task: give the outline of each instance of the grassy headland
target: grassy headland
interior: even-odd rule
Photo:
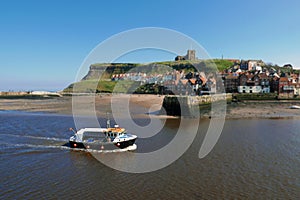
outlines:
[[[172,71],[173,70],[182,71],[183,69],[185,73],[192,72],[196,72],[200,70],[204,71],[208,73],[212,72],[221,71],[230,67],[235,63],[231,61],[219,59],[210,59],[208,60],[204,60],[190,61],[186,60],[178,61],[173,61],[155,62],[146,64],[134,63],[96,63],[91,65],[88,74],[79,82],[70,84],[67,88],[64,89],[64,92],[68,93],[77,92],[82,92],[86,93],[93,92],[99,93],[101,92],[110,93],[114,92],[119,93],[131,93],[135,92],[142,93],[151,93],[151,91],[158,91],[158,89],[152,85],[146,85],[139,87],[140,82],[126,81],[119,81],[115,82],[110,80],[114,75],[128,73],[136,73],[141,72],[149,74],[147,75],[160,74],[164,74]],[[132,90],[136,87],[136,91]]]

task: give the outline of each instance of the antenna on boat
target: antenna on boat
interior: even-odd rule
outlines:
[[[73,132],[75,135],[76,133],[76,132],[73,128],[69,128],[69,130]]]
[[[107,125],[107,128],[110,128],[110,124],[109,113],[107,111],[107,123],[106,121]]]

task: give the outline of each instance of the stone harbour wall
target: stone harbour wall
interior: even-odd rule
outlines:
[[[167,115],[178,116],[194,116],[194,109],[200,109],[200,107],[210,107],[211,102],[225,101],[223,100],[230,101],[232,100],[232,94],[230,93],[224,94],[226,93],[222,94],[205,95],[201,96],[181,96],[175,95],[165,96],[163,102],[163,108],[165,111]]]

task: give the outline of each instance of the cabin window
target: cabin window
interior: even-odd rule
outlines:
[[[82,135],[82,140],[88,140],[90,139],[97,140],[105,138],[105,135],[103,134],[100,133],[102,132],[84,132],[83,137]]]

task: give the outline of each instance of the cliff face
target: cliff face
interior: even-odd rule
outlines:
[[[199,69],[203,69],[204,72],[210,69],[213,71],[215,71],[214,69],[209,67],[212,62],[210,61],[199,61],[195,62],[187,61],[169,61],[165,62],[156,62],[147,64],[125,63],[102,63],[92,64],[88,73],[82,80],[88,80],[95,79],[99,80],[101,74],[101,79],[110,79],[113,74],[123,74],[127,72],[141,72],[149,74],[154,74],[156,73],[161,74],[175,70],[185,70],[185,72],[192,71],[196,71],[195,67]],[[225,65],[223,63],[220,64],[216,62],[217,67]],[[232,65],[232,62],[226,63],[226,67]]]
[[[106,64],[100,63],[102,64],[95,64],[91,65],[88,74],[81,80],[99,79],[101,75],[102,77],[100,78],[105,79],[111,78],[111,75],[116,74],[122,74],[127,72],[136,67],[139,64],[125,63],[110,63]]]

